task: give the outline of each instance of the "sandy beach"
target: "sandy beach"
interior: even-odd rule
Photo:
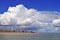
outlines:
[[[30,32],[0,32],[0,34],[33,34]]]

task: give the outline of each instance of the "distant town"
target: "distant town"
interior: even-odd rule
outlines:
[[[35,33],[32,31],[28,31],[30,32],[25,31],[21,31],[11,30],[13,31],[9,30],[0,30],[0,32],[18,32],[22,33],[20,32],[27,33]]]

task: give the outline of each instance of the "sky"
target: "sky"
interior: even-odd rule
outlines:
[[[47,0],[8,0],[10,1],[6,0],[1,0],[0,3],[1,7],[0,5],[0,14],[1,12],[0,17],[0,31],[1,29],[6,30],[22,30],[29,31],[42,32],[50,32],[48,33],[56,32],[60,33],[60,4],[59,6],[60,2],[59,0],[49,0],[51,1]],[[8,25],[9,25],[9,26],[8,27]],[[5,28],[5,26],[6,26],[6,27]]]
[[[7,11],[8,7],[11,6],[15,6],[19,4],[23,4],[25,7],[29,8],[33,8],[40,11],[60,11],[60,0],[0,0],[0,12],[1,14],[6,11]]]

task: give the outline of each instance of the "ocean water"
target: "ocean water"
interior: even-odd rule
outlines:
[[[60,33],[36,33],[34,34],[0,34],[0,40],[60,40]]]

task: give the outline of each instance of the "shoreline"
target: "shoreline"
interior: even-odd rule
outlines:
[[[0,34],[32,34],[34,33],[28,32],[0,32]]]

